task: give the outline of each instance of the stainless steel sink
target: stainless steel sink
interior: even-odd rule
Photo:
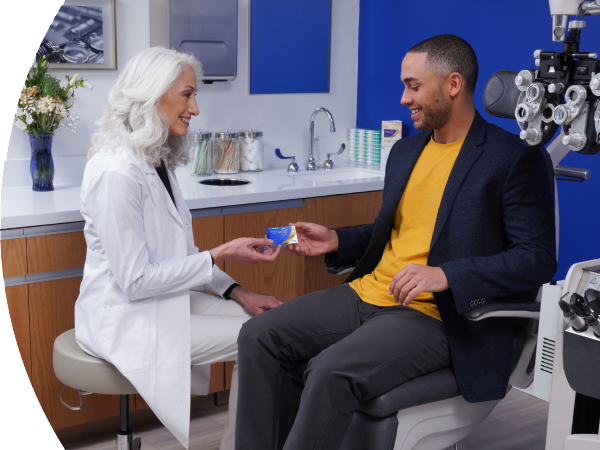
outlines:
[[[200,184],[208,185],[213,186],[238,186],[252,183],[250,181],[241,179],[207,179],[199,181]]]

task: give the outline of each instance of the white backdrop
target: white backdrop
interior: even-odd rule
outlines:
[[[347,128],[355,127],[357,102],[358,28],[359,0],[333,0],[331,43],[331,92],[326,94],[294,94],[248,95],[248,70],[249,60],[248,37],[249,0],[238,0],[238,74],[236,80],[199,86],[197,100],[201,111],[199,116],[192,118],[190,130],[196,131],[200,128],[205,131],[241,131],[251,129],[264,132],[264,142],[281,148],[284,155],[290,144],[295,148],[298,144],[302,144],[302,154],[296,154],[298,161],[303,161],[308,156],[309,121],[312,111],[319,106],[328,108],[333,114],[338,132],[331,134],[325,117],[318,117],[316,124],[322,147],[321,153],[337,151],[341,142],[345,142]],[[57,130],[53,144],[54,157],[86,155],[89,145],[89,136],[106,103],[107,93],[118,77],[118,71],[80,70],[80,75],[96,86],[91,92],[79,88],[76,92],[74,111],[80,111],[81,121],[75,134],[65,129]],[[118,69],[122,69],[133,55],[150,46],[149,0],[116,0]],[[27,135],[14,127],[8,149],[8,159],[28,159],[30,151]],[[73,75],[74,71],[56,70],[50,72],[63,81],[65,74]],[[19,29],[18,37],[22,36],[25,30]],[[31,29],[26,19],[26,30]]]

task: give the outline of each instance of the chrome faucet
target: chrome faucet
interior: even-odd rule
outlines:
[[[317,166],[315,161],[313,152],[314,140],[314,122],[316,115],[320,112],[324,112],[328,116],[330,124],[330,132],[335,132],[335,126],[333,117],[329,110],[323,107],[319,107],[313,111],[310,120],[310,136],[309,157],[305,168],[309,171],[313,171],[317,170]]]

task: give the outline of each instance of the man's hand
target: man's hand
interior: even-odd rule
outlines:
[[[300,256],[315,256],[325,254],[333,251],[337,251],[338,247],[338,240],[336,232],[323,226],[312,223],[297,222],[289,225],[296,227],[296,232],[298,240],[298,244],[288,244],[287,249]]]
[[[393,295],[394,301],[402,305],[407,306],[414,300],[417,295],[424,292],[440,292],[449,289],[449,285],[446,277],[442,269],[438,267],[432,267],[424,265],[414,264],[410,264],[394,275],[389,288],[389,294]]]
[[[274,297],[257,294],[247,290],[237,285],[230,294],[230,298],[235,300],[242,304],[242,305],[253,317],[259,314],[282,304],[281,302]]]

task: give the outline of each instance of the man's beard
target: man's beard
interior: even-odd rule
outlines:
[[[441,128],[448,123],[451,117],[451,104],[444,98],[442,93],[440,91],[440,96],[429,108],[422,107],[423,119],[420,124],[414,124],[415,129],[420,130],[440,129]]]

